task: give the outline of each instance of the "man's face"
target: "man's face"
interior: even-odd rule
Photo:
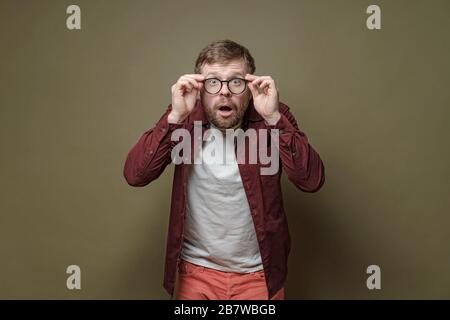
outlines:
[[[203,106],[208,119],[211,123],[220,129],[239,128],[251,97],[251,92],[247,87],[244,92],[236,95],[230,92],[225,82],[220,91],[216,94],[211,94],[205,91],[203,86],[200,96]],[[220,80],[229,80],[235,78],[244,78],[247,73],[247,67],[243,59],[239,59],[222,63],[206,64],[202,66],[202,75],[206,78],[216,78]]]

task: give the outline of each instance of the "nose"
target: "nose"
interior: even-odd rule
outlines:
[[[220,95],[223,96],[227,96],[227,97],[231,96],[231,92],[229,91],[227,83],[223,83],[221,90],[219,92]]]

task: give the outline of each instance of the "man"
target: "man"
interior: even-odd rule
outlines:
[[[179,128],[191,133],[200,128],[202,136],[189,135],[188,142],[195,143],[198,138],[203,148],[220,144],[229,145],[231,140],[225,138],[225,132],[235,131],[248,132],[252,130],[259,133],[265,130],[270,132],[269,137],[279,137],[278,141],[256,135],[258,142],[246,140],[244,162],[236,161],[236,148],[231,147],[224,153],[227,163],[204,161],[187,161],[175,165],[165,264],[164,286],[170,295],[174,296],[176,275],[178,269],[177,299],[284,299],[284,288],[287,275],[287,264],[291,241],[283,205],[280,178],[283,169],[290,180],[303,192],[317,192],[324,183],[324,167],[319,155],[310,145],[305,134],[299,130],[297,123],[287,106],[279,102],[277,86],[271,76],[256,76],[254,59],[246,48],[232,41],[226,40],[211,43],[200,52],[196,62],[195,74],[182,75],[171,88],[172,102],[156,125],[151,129],[145,132],[129,153],[125,163],[124,176],[131,186],[144,186],[159,177],[167,165],[172,162],[173,152],[179,142],[172,137]],[[252,163],[248,161],[250,146],[256,146],[260,149],[276,146],[275,154],[281,164],[274,174],[262,174],[260,170],[265,165],[260,162]],[[194,150],[194,154],[183,158],[189,160],[206,157],[204,153]],[[220,130],[223,134],[214,134],[214,139],[208,138],[208,132]]]

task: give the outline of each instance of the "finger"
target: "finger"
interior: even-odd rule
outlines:
[[[266,80],[262,81],[260,85],[260,89],[262,90],[266,88],[270,88],[272,85],[272,87],[274,86],[274,82],[270,80]]]
[[[247,80],[252,81],[258,78],[258,76],[250,74],[246,74],[246,76],[244,78]]]
[[[198,89],[199,87],[199,83],[195,80],[191,78],[187,77],[182,77],[181,76],[180,81],[183,81],[183,83],[189,83],[192,88],[194,88]]]
[[[253,80],[253,84],[258,85],[264,81],[265,80],[274,80],[269,76],[260,76],[262,77],[257,77],[257,79]]]
[[[181,76],[179,79],[179,81],[186,81],[190,82],[193,86],[197,86],[197,82],[194,78],[184,75],[185,76]]]
[[[183,91],[184,88],[184,91],[191,92],[193,88],[193,84],[186,80],[180,80],[177,82],[178,86],[178,90]]]
[[[188,88],[190,89],[195,85],[188,80],[182,78],[178,80],[177,83],[178,88]]]
[[[204,76],[200,74],[188,74],[184,75],[184,76],[192,78],[196,80],[197,81],[203,81],[205,80],[205,76]]]
[[[202,82],[199,81],[195,79],[195,78],[188,75],[184,75],[186,76],[181,76],[183,77],[179,78],[190,82],[193,86],[194,87],[198,89],[202,88],[201,87]]]
[[[255,80],[251,83],[256,89],[257,90],[259,91],[260,89],[260,84],[263,80],[258,79],[256,80]]]

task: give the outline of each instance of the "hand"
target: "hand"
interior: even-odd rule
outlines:
[[[203,85],[204,76],[199,74],[187,74],[180,77],[175,84],[171,87],[172,99],[172,109],[168,117],[168,123],[180,123],[190,114],[194,107],[196,103],[198,93]]]
[[[269,125],[273,125],[277,123],[281,116],[279,112],[279,97],[277,88],[276,88],[274,80],[269,76],[258,76],[247,74],[244,78],[249,81],[248,86],[252,94],[253,98],[254,106],[256,110],[265,120]]]

